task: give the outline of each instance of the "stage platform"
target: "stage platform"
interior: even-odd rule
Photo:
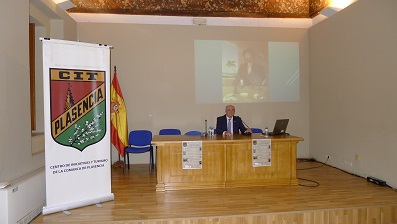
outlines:
[[[355,176],[335,168],[316,162],[297,161],[297,176],[299,180],[299,186],[244,187],[240,188],[201,190],[185,190],[161,192],[156,192],[156,173],[149,175],[148,165],[132,165],[130,170],[124,175],[121,167],[112,167],[112,191],[115,196],[115,200],[101,204],[102,208],[93,205],[70,210],[71,215],[67,215],[61,212],[44,216],[40,215],[33,220],[33,224],[66,223],[77,223],[148,224],[280,224],[397,224],[397,192],[389,187],[381,187],[367,181],[363,178]]]

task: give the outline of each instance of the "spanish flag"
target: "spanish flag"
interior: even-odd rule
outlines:
[[[121,156],[124,157],[124,149],[128,144],[128,130],[127,113],[123,97],[119,83],[117,78],[116,69],[115,65],[114,75],[111,86],[111,141],[112,143],[118,151]]]

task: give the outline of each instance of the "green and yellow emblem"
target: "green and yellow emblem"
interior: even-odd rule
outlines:
[[[82,151],[87,147],[100,141],[105,136],[106,130],[106,96],[105,71],[97,71],[77,70],[50,68],[50,90],[51,100],[50,104],[51,112],[51,133],[54,140],[61,145],[72,147]]]

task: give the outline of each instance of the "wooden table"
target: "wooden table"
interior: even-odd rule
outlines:
[[[235,135],[230,137],[225,137],[221,135],[210,137],[178,135],[169,136],[163,135],[157,135],[153,137],[152,143],[156,145],[157,149],[157,181],[156,190],[160,191],[190,189],[224,188],[255,186],[286,185],[297,185],[298,181],[296,177],[296,161],[297,143],[303,140],[303,138],[287,135],[274,136],[270,137],[271,141],[271,166],[252,167],[252,139],[265,139],[263,135],[259,134],[254,134],[251,136]],[[182,169],[182,141],[202,141],[202,169]]]

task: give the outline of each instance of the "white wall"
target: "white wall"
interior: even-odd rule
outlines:
[[[63,39],[76,39],[77,25],[65,12],[61,10],[50,0],[15,1],[8,2],[4,0],[0,0],[6,7],[1,7],[0,12],[0,23],[2,32],[0,32],[1,49],[0,54],[0,104],[3,105],[0,110],[0,182],[12,180],[39,168],[44,165],[44,153],[32,155],[31,143],[30,116],[30,93],[29,58],[29,27],[30,4],[34,5],[41,10],[41,14],[53,19],[59,19],[64,21]],[[43,116],[41,113],[36,116]]]
[[[373,176],[387,181],[389,185],[397,187],[397,180],[395,172],[397,168],[396,160],[397,156],[396,144],[397,140],[397,106],[396,102],[397,92],[396,84],[397,80],[396,72],[397,68],[397,15],[395,11],[397,7],[397,1],[393,0],[376,1],[372,0],[360,0],[337,14],[309,29],[310,65],[310,156],[324,162],[327,154],[331,156],[329,163],[339,168],[364,177]]]
[[[226,104],[195,104],[194,39],[219,39],[260,41],[266,44],[268,40],[275,41],[290,41],[299,42],[300,48],[300,78],[301,89],[299,102],[277,103],[266,103],[236,104],[236,114],[240,115],[249,126],[263,128],[267,125],[272,128],[276,119],[281,118],[290,118],[288,132],[305,138],[304,142],[299,143],[298,150],[298,157],[308,157],[309,151],[308,144],[309,140],[308,129],[309,114],[308,91],[308,29],[278,28],[227,27],[164,25],[110,24],[104,23],[78,23],[78,39],[85,42],[102,43],[113,46],[111,60],[112,66],[117,65],[117,72],[127,109],[128,114],[129,130],[138,129],[149,129],[156,135],[161,128],[175,127],[180,129],[183,133],[189,130],[204,130],[204,120],[208,119],[208,125],[215,125],[216,117],[224,114],[224,108]],[[133,163],[149,163],[148,155],[138,155]],[[117,160],[117,153],[113,153],[113,158]]]
[[[30,113],[29,82],[29,44],[28,40],[29,22],[29,2],[22,3],[18,1],[7,2],[2,0],[3,5],[7,5],[7,7],[2,7],[0,12],[1,30],[0,74],[1,86],[0,102],[1,106],[0,119],[0,173],[1,171],[0,181],[11,180],[38,168],[44,165],[44,155],[32,156],[31,147]]]

